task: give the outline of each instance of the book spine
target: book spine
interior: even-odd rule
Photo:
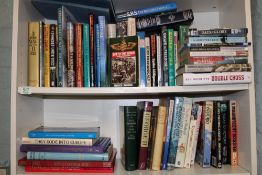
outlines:
[[[28,137],[31,138],[64,138],[83,139],[81,138],[88,139],[93,139],[97,138],[98,134],[95,132],[41,132],[33,131],[29,131],[28,133]]]
[[[188,43],[191,44],[200,44],[198,43],[205,44],[212,44],[217,43],[215,44],[230,43],[245,43],[247,42],[247,38],[245,37],[216,37],[211,36],[207,37],[188,37]]]
[[[50,87],[56,87],[57,85],[57,80],[56,71],[57,67],[55,66],[57,66],[56,61],[57,63],[57,39],[56,34],[57,36],[57,29],[56,31],[57,25],[53,24],[50,24]]]
[[[237,166],[238,164],[238,123],[237,102],[235,101],[230,101],[230,127],[229,131],[230,139],[230,153],[231,165],[233,166]]]
[[[174,83],[176,86],[176,78],[175,77],[177,76],[176,71],[178,67],[178,32],[176,31],[174,31]]]
[[[159,106],[158,114],[157,119],[157,124],[155,140],[154,147],[153,157],[152,166],[152,170],[160,170],[161,161],[162,153],[163,142],[164,132],[164,128],[166,120],[166,114],[167,108],[164,106]]]
[[[192,22],[194,18],[192,10],[183,10],[185,11],[173,12],[167,12],[160,14],[156,14],[150,15],[143,17],[137,17],[136,20],[136,26],[138,30],[143,30],[149,28],[166,25],[171,24],[181,23],[184,22],[188,22],[188,23]]]
[[[40,65],[39,61],[40,55],[39,51],[40,45],[39,41],[40,31],[39,22],[29,22],[28,25],[28,86],[37,87],[39,87],[39,81],[40,83],[39,76],[40,68],[39,70]]]
[[[150,39],[149,37],[145,37],[145,47],[146,55],[145,53],[146,59],[146,85],[147,87],[151,87],[152,86],[151,77],[151,63],[150,54],[151,56],[150,51]]]
[[[224,35],[229,36],[237,36],[246,35],[248,33],[248,29],[246,28],[237,28],[225,29],[221,28],[221,29],[202,30],[194,31],[191,33],[191,36],[226,36]]]
[[[168,75],[168,40],[167,29],[164,25],[161,30],[162,42],[163,64],[163,86],[168,86],[168,78],[169,80]]]
[[[75,69],[76,69],[75,73],[76,77],[75,81],[76,87],[83,87],[83,63],[82,46],[82,24],[78,23],[76,24],[74,24],[75,32],[75,62],[76,64]]]
[[[134,18],[129,17],[127,20],[127,36],[135,36],[136,34],[136,19]]]
[[[101,55],[100,48],[101,50],[100,39],[100,31],[99,24],[95,24],[95,53],[94,51],[95,55],[95,81],[96,87],[101,87]]]
[[[175,86],[175,73],[174,66],[175,68],[174,55],[174,33],[173,29],[168,29],[168,86]]]
[[[43,44],[44,48],[44,87],[50,87],[50,26],[49,24],[45,24],[44,27],[44,36],[43,41],[44,39],[44,46]]]
[[[179,135],[180,135],[179,131],[180,131],[179,129],[182,117],[182,112],[183,108],[184,98],[180,97],[176,97],[175,100],[174,113],[173,120],[171,128],[170,149],[169,147],[168,161],[167,168],[169,170],[174,169],[175,165],[177,151]]]
[[[55,172],[59,173],[63,172],[80,173],[113,173],[114,171],[114,167],[99,168],[95,168],[77,167],[58,167],[51,167],[33,166],[25,166],[25,172]]]
[[[146,87],[146,57],[145,53],[146,55],[145,46],[145,32],[137,32],[138,39],[139,45],[139,86],[144,87]]]
[[[67,45],[67,60],[68,74],[67,83],[68,87],[74,87],[76,86],[75,73],[76,64],[77,62],[75,61],[76,53],[76,48],[73,47],[77,45],[74,43],[77,38],[74,32],[74,27],[76,31],[76,29],[73,25],[72,22],[67,22],[67,41],[66,39]]]
[[[179,85],[197,85],[216,84],[225,84],[246,83],[250,83],[252,80],[251,72],[224,72],[218,73],[220,72],[215,72],[213,73],[201,73],[197,74],[191,73],[184,73],[184,74],[177,77],[178,86]]]
[[[228,120],[229,112],[229,102],[227,101],[222,101],[221,104],[221,128],[222,146],[222,163],[225,164],[229,164],[230,162],[230,152],[228,132],[229,124],[229,118]]]
[[[156,37],[156,44],[157,60],[157,83],[159,87],[162,86],[163,86],[163,62],[162,55],[162,51],[161,47],[162,49],[161,37],[162,36],[158,35]]]
[[[151,51],[150,49],[151,65],[151,84],[153,87],[157,87],[158,86],[157,81],[157,57],[156,38],[156,34],[152,34],[151,36],[150,34],[150,47]]]
[[[41,21],[39,21],[39,87],[44,87],[45,85],[45,78],[44,61],[45,63],[44,54],[44,26],[45,24]]]
[[[146,165],[148,153],[149,134],[150,128],[151,117],[152,115],[153,102],[145,102],[143,113],[141,136],[140,143],[139,155],[138,162],[138,169],[143,170],[147,169],[146,168]]]
[[[215,101],[214,104],[214,113],[212,137],[211,155],[211,162],[212,166],[216,167],[217,168],[222,168],[222,150],[221,133],[221,105],[219,101]]]
[[[163,4],[156,6],[140,9],[129,11],[117,14],[116,17],[117,20],[121,20],[130,17],[136,17],[143,16],[151,14],[163,12],[168,11],[176,10],[177,7],[175,2],[171,2],[169,3]]]
[[[107,56],[107,41],[106,43],[107,37],[107,30],[105,16],[100,16],[98,17],[100,36],[100,69],[100,83],[101,87],[106,87],[107,85],[107,63],[108,65]]]
[[[170,99],[169,102],[168,115],[166,127],[165,134],[164,146],[163,151],[162,160],[162,164],[161,168],[162,170],[166,170],[167,168],[168,154],[170,141],[171,135],[171,128],[173,120],[174,106],[174,100],[172,99]]]
[[[90,87],[95,87],[95,64],[94,47],[95,47],[94,44],[95,40],[94,35],[94,16],[92,13],[89,17],[90,32],[89,36],[90,34]]]
[[[180,25],[179,28],[179,39],[180,45],[184,45],[185,41],[186,41],[189,29],[189,26],[187,25]]]
[[[251,71],[251,69],[252,69],[250,64],[217,64],[219,65],[214,65],[213,69],[211,70],[214,72],[242,72]]]
[[[116,33],[117,37],[126,37],[127,35],[127,28],[128,24],[126,23],[128,23],[126,19],[125,20],[119,21],[116,23]]]
[[[82,28],[83,35],[82,33],[83,39],[83,86],[86,87],[90,87],[90,46],[89,29],[89,24],[83,24],[82,26],[83,30]]]
[[[180,75],[184,73],[199,73],[208,72],[212,72],[212,71],[214,67],[214,65],[212,64],[197,64],[195,65],[185,65],[177,70],[177,75]]]
[[[236,57],[247,57],[248,55],[248,51],[242,50],[240,51],[192,51],[188,54],[191,56],[194,57],[204,57],[215,56],[219,56]]]
[[[107,34],[108,38],[116,38],[116,24],[108,24],[107,27],[107,31],[108,33]]]
[[[186,150],[187,146],[188,134],[190,122],[191,113],[192,109],[192,99],[190,98],[185,98],[184,96],[184,101],[181,119],[179,130],[179,135],[177,151],[175,165],[175,167],[184,167],[185,163]]]

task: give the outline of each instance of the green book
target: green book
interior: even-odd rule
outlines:
[[[89,34],[89,24],[83,24],[83,36],[82,34],[83,38],[83,71],[84,77],[83,75],[84,79],[84,87],[90,87],[90,53],[89,46],[90,48],[89,41],[90,43]]]
[[[119,118],[120,130],[120,135],[121,161],[125,169],[129,171],[135,170],[137,169],[138,157],[138,150],[137,146],[138,142],[137,125],[137,107],[135,106],[120,106],[120,114]]]
[[[182,26],[179,26],[179,41],[182,46],[185,42],[187,34],[189,30],[189,26],[184,25],[180,25]]]
[[[168,29],[167,34],[168,32],[168,86],[175,86],[175,68],[174,51],[174,30],[172,29]]]

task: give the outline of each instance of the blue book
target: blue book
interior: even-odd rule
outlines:
[[[73,128],[55,127],[46,127],[42,126],[28,132],[28,137],[31,138],[70,138],[87,139],[91,139],[98,138],[100,135],[100,129],[99,127],[95,127],[77,128]]]
[[[99,25],[97,24],[95,24],[95,61],[96,73],[95,71],[96,77],[95,75],[96,79],[95,77],[96,85],[96,87],[101,87],[100,81],[101,83],[100,71],[101,73],[100,69],[101,71],[100,62],[100,38],[99,40],[100,34]]]
[[[169,11],[173,11],[177,9],[177,6],[175,2],[169,2],[171,3],[161,4],[159,5],[146,8],[138,9],[125,12],[116,14],[116,18],[117,20],[121,20],[130,17],[138,17],[152,14],[157,13]]]
[[[95,161],[108,161],[113,151],[113,147],[111,144],[107,150],[107,152],[103,153],[73,153],[49,152],[30,152],[32,151],[27,152],[27,159],[32,160],[76,160]]]
[[[169,169],[170,170],[175,168],[175,162],[179,138],[179,128],[181,120],[183,107],[184,99],[183,97],[175,97],[175,100],[173,116],[173,121],[171,125],[171,132],[169,149],[168,158],[167,169]]]
[[[99,33],[100,35],[99,39],[100,41],[100,74],[100,83],[101,87],[106,87],[107,85],[107,78],[106,80],[107,70],[106,72],[107,68],[106,67],[108,63],[107,62],[107,44],[106,39],[107,41],[107,36],[106,23],[105,16],[98,16]]]
[[[83,36],[82,34],[83,40],[83,73],[84,83],[84,87],[90,87],[90,46],[89,41],[90,43],[89,32],[89,24],[85,24],[81,25],[83,26]]]
[[[146,63],[145,46],[145,32],[143,31],[139,32],[137,32],[138,39],[139,53],[139,86],[144,87],[146,86]]]

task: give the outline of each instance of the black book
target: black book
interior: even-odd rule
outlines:
[[[222,151],[222,163],[225,164],[229,164],[230,162],[230,154],[229,139],[228,135],[229,119],[229,101],[221,101],[221,107],[220,105],[221,115],[221,133]]]

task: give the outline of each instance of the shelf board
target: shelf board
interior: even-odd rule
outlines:
[[[140,174],[147,175],[174,175],[172,174],[179,175],[228,175],[250,175],[250,173],[244,169],[239,166],[234,167],[229,165],[223,165],[223,168],[220,169],[212,167],[210,168],[203,168],[201,167],[197,164],[193,166],[190,168],[178,168],[174,170],[169,171],[165,170],[161,171],[139,170],[133,171],[126,171],[123,167],[120,161],[121,160],[117,160],[117,163],[116,163],[114,175],[142,175]],[[18,175],[24,175],[29,173],[25,173],[23,168],[22,167],[18,167],[17,172]],[[46,173],[31,173],[29,174],[31,175],[38,174],[36,175],[41,175],[48,174]],[[63,173],[67,175],[75,174],[76,173]],[[47,173],[49,174],[56,174],[58,173]],[[87,173],[80,173],[83,174],[89,174]]]
[[[249,89],[249,84],[231,84],[229,85],[219,85],[197,86],[185,86],[163,87],[113,87],[91,88],[60,88],[56,87],[54,88],[34,87],[30,87],[24,86],[18,88],[18,93],[24,95],[34,95],[55,96],[110,96],[114,95],[118,96],[125,95],[125,96],[142,95],[159,95],[164,94],[162,95],[169,94],[186,94],[221,93],[227,93],[240,91]]]

